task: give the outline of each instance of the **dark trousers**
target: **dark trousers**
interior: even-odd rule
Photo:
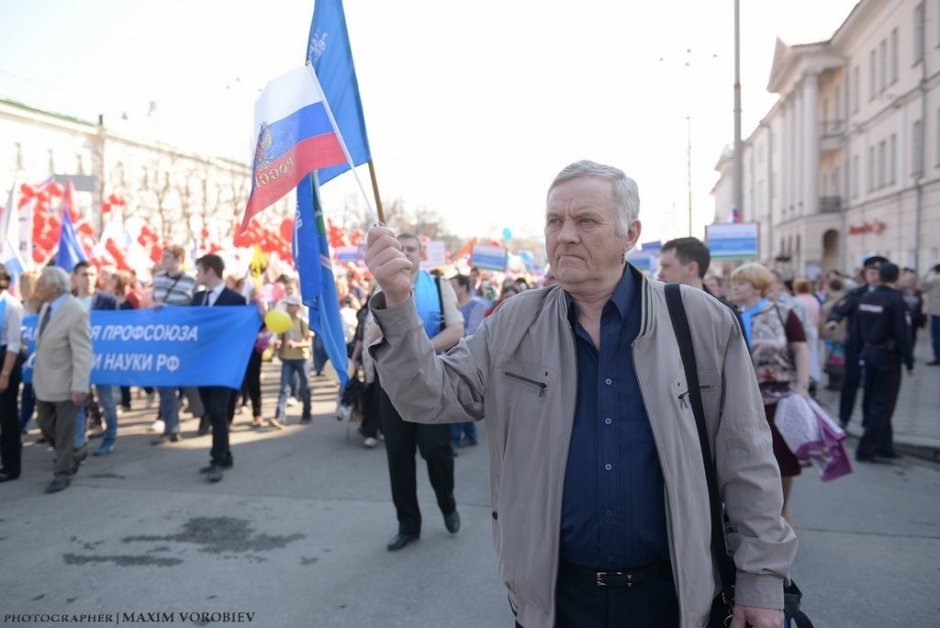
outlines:
[[[876,355],[866,353],[865,380],[863,407],[863,425],[864,431],[857,447],[856,456],[863,458],[869,458],[875,455],[890,456],[894,454],[893,441],[893,430],[891,422],[900,387],[901,377],[901,363],[897,355],[892,352],[878,351]]]
[[[208,416],[212,430],[212,446],[210,452],[211,462],[218,465],[229,466],[234,462],[229,445],[229,415],[234,412],[233,401],[236,392],[230,388],[213,386],[214,387],[200,387],[199,391],[202,402]]]
[[[22,358],[18,356],[15,362],[9,378],[8,387],[0,395],[0,466],[4,472],[11,477],[18,477],[21,472],[21,434],[20,419],[18,411],[18,399],[22,370]],[[6,355],[6,349],[0,349],[0,366],[4,362]]]
[[[622,586],[599,586],[582,572],[573,570],[563,563],[559,568],[556,590],[556,628],[679,628],[679,608],[672,575],[667,573],[658,575],[630,587]],[[521,628],[520,624],[516,623],[517,628]]]
[[[250,355],[245,374],[243,384],[243,392],[247,392],[248,398],[251,400],[253,417],[259,417],[262,415],[261,394],[261,381],[260,381],[262,362],[262,354],[254,348]]]
[[[445,516],[457,509],[454,496],[454,468],[453,451],[450,444],[450,424],[428,425],[405,422],[394,407],[385,391],[380,388],[379,412],[388,460],[392,495],[397,514],[400,533],[419,535],[421,530],[421,516],[417,496],[416,465],[415,455],[416,447],[427,464],[429,479],[434,490],[439,508]]]
[[[75,421],[78,407],[71,400],[52,402],[37,400],[37,421],[44,437],[55,450],[57,458],[53,470],[55,478],[70,480],[72,476],[72,471],[75,452]]]
[[[858,348],[846,343],[844,354],[844,369],[840,394],[839,421],[844,426],[850,421],[855,405],[857,392],[861,382],[861,367],[859,363],[860,358]]]
[[[931,336],[933,352],[934,354],[933,361],[940,362],[940,315],[930,315]]]
[[[363,437],[370,438],[377,438],[380,426],[379,411],[379,386],[375,383],[371,384],[367,384],[363,394],[362,409],[362,419],[360,427],[360,433]]]
[[[22,393],[19,416],[19,419],[21,431],[26,430],[29,423],[35,411],[36,401],[32,384],[24,383],[22,387]]]

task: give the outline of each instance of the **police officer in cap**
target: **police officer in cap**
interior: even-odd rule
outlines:
[[[879,267],[889,261],[884,257],[875,255],[864,260],[864,276],[866,284],[850,291],[832,308],[826,324],[828,331],[835,331],[843,319],[847,319],[849,334],[844,347],[844,371],[840,395],[839,422],[844,429],[849,422],[854,409],[857,391],[861,382],[861,369],[859,364],[861,347],[853,340],[853,321],[860,299],[880,285]]]
[[[863,422],[864,432],[856,451],[856,459],[861,462],[873,462],[876,456],[883,458],[895,458],[899,455],[894,451],[891,421],[900,386],[902,360],[910,376],[914,371],[909,311],[901,295],[894,287],[899,275],[899,267],[891,263],[882,263],[879,270],[881,285],[863,296],[858,303],[852,333],[855,345],[860,348],[860,356],[865,365],[865,375],[863,409]]]

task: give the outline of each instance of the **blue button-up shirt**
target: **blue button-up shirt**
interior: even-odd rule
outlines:
[[[561,530],[561,557],[565,561],[586,567],[600,569],[634,568],[669,558],[665,511],[664,481],[647,413],[642,400],[636,376],[632,346],[641,326],[641,309],[638,280],[628,267],[602,313],[599,351],[579,322],[576,304],[568,297],[569,322],[576,335],[577,369],[577,400],[563,495]]]

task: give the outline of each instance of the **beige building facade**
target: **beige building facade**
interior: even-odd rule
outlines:
[[[126,200],[126,206],[112,208],[127,234],[135,238],[144,225],[148,225],[170,243],[187,244],[200,237],[204,228],[213,242],[223,243],[231,237],[235,223],[241,220],[250,190],[251,170],[249,165],[185,150],[106,127],[103,121],[91,122],[40,110],[16,102],[0,100],[0,179],[4,194],[14,185],[42,183],[52,174],[60,183],[71,177],[76,188],[76,203],[83,217],[102,229],[101,201],[113,195]],[[275,224],[291,212],[289,195],[265,212],[265,219]]]
[[[768,90],[781,96],[744,143],[743,219],[760,223],[760,257],[791,274],[816,274],[834,267],[852,273],[867,255],[883,254],[900,265],[923,270],[940,261],[940,0],[861,0],[829,41],[791,46],[777,41]],[[731,210],[733,190],[733,155],[726,149],[715,166],[721,176],[713,189],[716,205],[716,222],[727,222]]]

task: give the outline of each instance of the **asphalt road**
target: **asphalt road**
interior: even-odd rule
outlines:
[[[315,378],[314,423],[299,426],[299,407],[290,408],[287,430],[251,430],[248,415],[238,416],[232,438],[235,466],[219,484],[211,485],[196,471],[208,461],[209,437],[195,437],[196,420],[183,421],[184,441],[152,448],[147,429],[156,411],[139,409],[123,416],[117,450],[109,458],[88,458],[69,490],[51,496],[42,491],[51,478],[51,452],[28,435],[21,480],[0,485],[0,625],[49,625],[61,614],[81,626],[107,624],[309,626],[496,627],[513,625],[492,547],[486,445],[462,450],[456,462],[456,494],[463,525],[458,535],[447,534],[423,469],[419,466],[419,496],[425,519],[421,541],[394,554],[384,549],[396,529],[383,450],[364,450],[354,430],[334,419],[335,387],[324,378]],[[940,465],[904,458],[898,464],[859,467],[852,475],[824,485],[808,471],[795,482],[792,512],[802,544],[793,574],[806,595],[805,608],[818,627],[940,626],[940,599],[937,594],[940,555]],[[266,417],[273,409],[277,374],[270,365],[266,367]]]

